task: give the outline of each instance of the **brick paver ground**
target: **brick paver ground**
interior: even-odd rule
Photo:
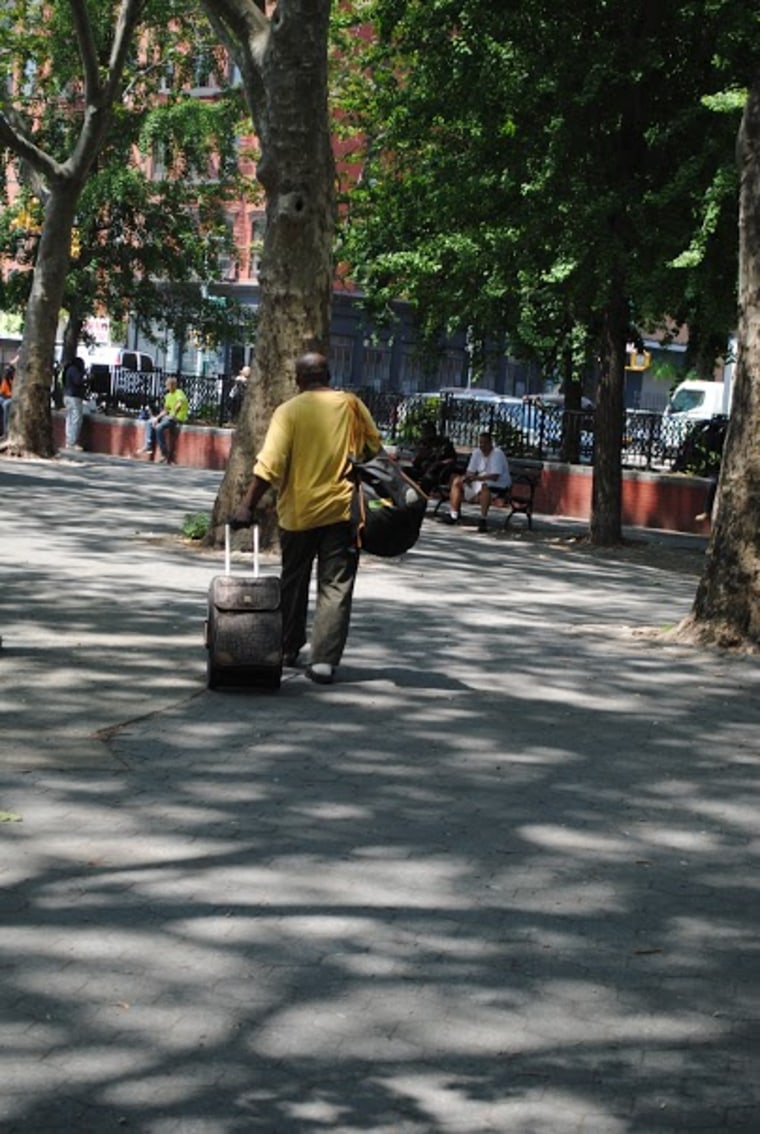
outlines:
[[[679,568],[615,553],[585,555],[558,537],[563,525],[537,520],[538,538],[446,528],[430,520],[416,549],[399,561],[366,560],[359,579],[352,635],[338,684],[324,689],[291,672],[276,695],[205,690],[202,633],[206,587],[220,560],[170,542],[185,513],[208,509],[220,475],[84,455],[69,463],[1,462],[0,840],[0,1131],[183,1134],[619,1134],[760,1129],[757,858],[759,845],[760,660],[665,645],[639,631],[671,625],[690,609],[699,557]]]

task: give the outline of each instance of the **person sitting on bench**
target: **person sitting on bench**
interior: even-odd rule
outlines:
[[[487,531],[487,514],[494,496],[508,496],[511,485],[511,478],[508,461],[502,450],[494,446],[490,432],[482,432],[479,437],[479,447],[473,450],[465,474],[453,477],[450,487],[450,512],[445,518],[446,522],[453,524],[458,523],[463,499],[470,503],[479,503],[480,509],[479,532]]]
[[[412,464],[411,475],[427,495],[440,484],[447,482],[456,465],[457,456],[455,447],[448,437],[438,434],[435,424],[429,420],[422,421],[420,436]]]

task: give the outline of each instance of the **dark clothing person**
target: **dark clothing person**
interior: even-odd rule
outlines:
[[[457,455],[455,447],[449,438],[438,434],[433,423],[425,423],[412,464],[411,476],[428,495],[439,484],[448,482],[456,467]]]
[[[87,396],[87,390],[85,374],[85,364],[82,358],[77,357],[65,367],[63,374],[63,401],[66,414],[65,419],[65,443],[67,449],[81,450],[83,446],[79,443],[84,413],[84,402]]]

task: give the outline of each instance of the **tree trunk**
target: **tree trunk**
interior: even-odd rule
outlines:
[[[622,475],[621,462],[624,415],[624,381],[625,351],[629,322],[627,305],[622,287],[613,291],[604,315],[601,345],[601,372],[599,382],[595,417],[594,464],[590,533],[591,543],[600,546],[613,546],[622,543]]]
[[[275,406],[295,393],[294,360],[306,349],[328,350],[333,278],[333,243],[335,220],[335,174],[327,96],[327,48],[331,0],[280,0],[269,22],[269,35],[262,55],[260,32],[238,45],[250,64],[250,72],[243,68],[246,95],[260,147],[257,176],[265,190],[267,224],[260,270],[261,298],[258,317],[253,374],[238,422],[229,462],[214,507],[209,541],[221,542],[223,521],[234,509],[249,482],[254,461]],[[265,514],[261,541],[266,545],[274,535],[275,524],[272,512]],[[212,12],[218,7],[209,0],[205,6]],[[216,14],[224,15],[224,3]]]
[[[63,367],[77,356],[77,351],[81,338],[84,324],[84,320],[80,314],[69,309],[69,316],[64,329],[61,360]]]
[[[562,440],[560,458],[563,462],[577,463],[579,459],[581,430],[579,413],[581,408],[581,384],[574,376],[574,362],[571,348],[567,346],[562,350],[561,371],[563,376],[562,389],[564,400],[562,419]]]
[[[755,650],[760,646],[760,77],[750,91],[737,143],[740,169],[740,237],[738,354],[734,382],[733,402],[718,486],[717,509],[704,569],[691,614],[678,629],[679,638]]]
[[[56,335],[60,303],[69,264],[70,243],[80,186],[69,179],[60,179],[52,187],[45,206],[45,217],[38,248],[33,280],[25,315],[23,343],[14,388],[13,406],[7,448],[10,453],[18,455],[28,453],[47,458],[55,454],[51,410],[51,389]]]
[[[26,312],[20,362],[15,383],[8,450],[50,458],[54,453],[51,407],[51,384],[56,332],[70,258],[71,237],[78,200],[93,162],[101,149],[108,129],[114,100],[119,96],[122,74],[137,22],[143,10],[143,0],[120,0],[107,70],[101,66],[88,5],[82,0],[69,0],[72,24],[82,68],[82,118],[80,131],[65,162],[37,148],[26,134],[12,123],[19,115],[0,114],[0,141],[29,165],[45,199],[44,221],[36,256],[32,286]]]

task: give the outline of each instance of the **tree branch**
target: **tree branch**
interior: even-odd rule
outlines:
[[[79,52],[83,67],[85,104],[89,105],[98,99],[100,92],[97,51],[92,29],[91,21],[85,0],[69,0]]]
[[[270,29],[270,21],[254,0],[201,0],[210,22],[228,47],[231,36],[233,42],[247,42],[259,61],[266,47]]]
[[[134,30],[142,15],[146,0],[121,0],[109,62],[107,79],[105,85],[106,103],[110,108],[117,98],[118,87],[122,80],[126,57],[132,42]]]
[[[26,134],[21,118],[13,108],[0,102],[0,141],[4,144],[33,170],[47,180],[61,175],[62,167],[50,155],[35,145]]]
[[[260,118],[253,123],[260,135],[266,130],[261,114],[256,113],[256,108],[263,112],[265,101],[261,70],[261,66],[269,40],[271,28],[270,22],[255,0],[200,0],[210,24],[240,70],[248,97],[249,105],[254,119]]]

